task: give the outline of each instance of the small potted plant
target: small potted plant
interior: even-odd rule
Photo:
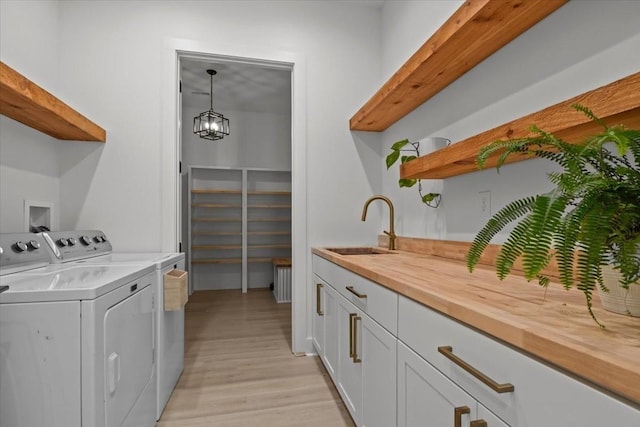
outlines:
[[[419,148],[420,142],[410,142],[407,138],[394,143],[391,147],[391,152],[386,158],[386,165],[388,170],[399,158],[402,164],[415,159],[420,156]],[[400,188],[404,187],[409,188],[417,184],[421,201],[428,206],[436,209],[440,205],[441,195],[438,193],[431,193],[423,194],[422,189],[422,184],[420,179],[410,179],[400,178],[398,182]],[[445,138],[435,137],[431,139],[438,149],[438,144],[443,146],[450,141]],[[410,155],[401,155],[402,150],[414,153]]]
[[[640,305],[628,300],[631,294],[640,294],[640,144],[640,130],[626,129],[622,126],[608,126],[583,105],[572,105],[576,109],[604,128],[602,132],[587,138],[584,144],[571,144],[534,126],[530,127],[534,136],[494,142],[481,149],[477,157],[477,166],[482,167],[490,156],[498,155],[498,169],[510,155],[531,155],[553,161],[561,167],[561,171],[549,173],[547,178],[555,186],[547,193],[523,198],[509,203],[492,217],[476,236],[467,255],[467,267],[472,271],[492,238],[510,223],[519,220],[510,233],[497,258],[495,267],[499,278],[504,279],[510,272],[516,260],[521,257],[524,275],[528,280],[537,279],[542,286],[548,286],[550,279],[541,272],[554,256],[557,260],[559,280],[567,290],[574,285],[585,294],[587,308],[592,318],[601,326],[592,310],[592,297],[594,289],[601,290],[604,309],[640,316],[631,309]],[[622,291],[623,308],[615,308],[605,301],[606,294]],[[614,283],[604,282],[611,269],[616,273]]]

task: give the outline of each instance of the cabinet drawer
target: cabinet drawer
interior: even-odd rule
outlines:
[[[570,425],[593,426],[612,425],[630,427],[640,426],[640,410],[614,398],[527,355],[410,299],[400,296],[398,312],[398,338],[508,424],[521,427],[561,427]],[[451,347],[453,354],[497,383],[511,383],[514,387],[513,392],[498,393],[438,351],[438,347]]]
[[[312,259],[313,265],[313,272],[333,287],[341,295],[366,313],[395,336],[397,332],[398,294],[384,287],[345,269],[325,259],[314,254]]]

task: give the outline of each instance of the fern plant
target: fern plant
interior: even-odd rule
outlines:
[[[566,289],[575,286],[584,293],[589,314],[601,327],[592,310],[592,294],[597,285],[605,291],[601,268],[605,265],[611,265],[621,273],[621,286],[625,288],[640,279],[640,130],[626,129],[622,126],[608,126],[584,106],[576,104],[574,108],[602,127],[602,132],[591,136],[582,144],[571,144],[534,126],[530,128],[534,135],[530,137],[493,142],[479,150],[476,161],[481,169],[490,157],[497,155],[497,169],[501,167],[510,155],[529,155],[547,159],[559,165],[562,170],[548,174],[549,181],[556,187],[547,193],[523,198],[509,203],[492,217],[476,236],[467,255],[467,268],[472,271],[492,238],[509,224],[519,220],[508,236],[496,260],[496,273],[503,280],[511,271],[517,258],[521,258],[524,275],[529,280],[537,279],[541,286],[547,286],[551,280],[541,272],[555,256],[557,261],[560,281]]]
[[[395,142],[391,147],[391,153],[386,158],[386,165],[388,170],[399,158],[401,161],[401,165],[415,159],[420,156],[419,149],[419,142],[410,142],[406,139]],[[400,188],[407,187],[407,188],[412,187],[417,184],[421,201],[428,206],[432,208],[436,208],[440,205],[441,195],[438,193],[431,193],[423,194],[422,189],[422,184],[420,179],[410,179],[400,178],[398,182]],[[401,155],[401,151],[408,151],[416,154],[406,155]],[[405,148],[408,146],[412,148]]]

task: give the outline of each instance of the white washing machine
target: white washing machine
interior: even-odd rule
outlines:
[[[157,386],[156,413],[156,419],[159,419],[183,370],[184,364],[184,309],[168,311],[164,310],[164,288],[163,284],[164,274],[174,269],[185,270],[185,253],[113,253],[111,244],[102,231],[96,230],[83,230],[81,231],[64,231],[43,233],[46,240],[53,249],[54,257],[53,262],[71,263],[82,265],[153,265],[157,276],[155,293],[157,302],[156,319],[156,346],[157,350],[156,369]]]
[[[41,235],[23,234],[0,234],[0,288],[5,289],[0,295],[0,427],[153,427],[156,421],[155,318],[156,305],[154,291],[157,278],[154,266],[111,266],[66,264],[41,266],[49,259],[48,247]]]

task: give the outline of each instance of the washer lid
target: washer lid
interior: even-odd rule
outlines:
[[[0,277],[0,286],[10,286],[8,290],[0,294],[0,303],[40,302],[51,301],[80,300],[91,300],[103,295],[143,276],[156,270],[153,265],[143,267],[138,265],[124,266],[82,266],[68,264],[59,266],[51,266],[26,272],[8,275]],[[146,283],[139,286],[144,287]]]
[[[143,264],[152,263],[157,269],[161,269],[168,265],[176,263],[184,259],[185,253],[123,253],[113,253],[77,261],[78,264],[98,265],[115,264]]]

